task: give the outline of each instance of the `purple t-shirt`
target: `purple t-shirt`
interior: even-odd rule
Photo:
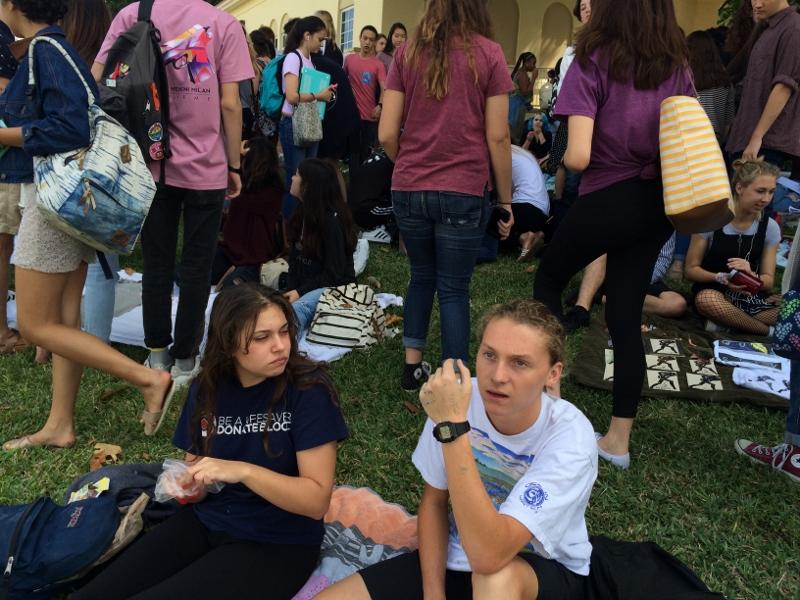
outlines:
[[[503,52],[499,44],[476,34],[470,44],[478,77],[476,81],[460,41],[452,41],[449,56],[450,73],[448,93],[440,102],[427,94],[424,81],[427,57],[423,56],[417,68],[405,62],[405,52],[409,45],[404,45],[396,50],[385,88],[404,93],[403,132],[399,141],[399,151],[393,174],[392,189],[399,191],[440,191],[482,196],[489,181],[490,161],[486,138],[485,109],[487,98],[508,94],[513,88]]]
[[[582,176],[579,194],[584,195],[630,178],[655,179],[660,176],[659,151],[659,126],[661,101],[669,97],[679,95],[695,96],[694,89],[688,68],[677,71],[655,89],[643,90],[635,89],[633,82],[621,83],[610,78],[606,62],[596,51],[584,66],[576,59],[571,66],[559,91],[557,111],[560,116],[584,116],[594,119],[594,128],[590,164]]]

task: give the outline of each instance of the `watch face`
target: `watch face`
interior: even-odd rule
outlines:
[[[440,437],[443,439],[448,439],[452,437],[452,433],[451,429],[449,425],[444,425],[439,429]]]

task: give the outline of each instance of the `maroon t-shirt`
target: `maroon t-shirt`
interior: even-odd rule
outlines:
[[[654,89],[644,90],[635,89],[633,81],[623,83],[610,79],[606,63],[596,51],[583,67],[576,58],[570,67],[559,91],[556,109],[559,116],[584,116],[594,119],[590,164],[582,176],[579,192],[583,195],[631,178],[654,179],[660,177],[659,140],[660,106],[662,101],[671,96],[683,95],[694,96],[694,88],[688,68],[679,70]]]
[[[478,77],[476,82],[460,40],[452,40],[449,56],[450,76],[447,96],[440,102],[427,94],[424,81],[427,58],[424,54],[417,67],[413,67],[404,60],[407,44],[396,50],[387,81],[387,89],[404,93],[403,132],[400,137],[398,154],[392,180],[392,189],[398,191],[440,191],[482,196],[490,178],[490,163],[485,124],[486,98],[510,93],[513,87],[503,52],[498,43],[474,34],[470,42]]]

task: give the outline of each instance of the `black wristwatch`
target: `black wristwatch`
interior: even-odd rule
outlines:
[[[462,435],[470,431],[470,425],[467,421],[456,423],[445,421],[436,425],[433,430],[433,434],[436,440],[442,443],[448,443],[453,441]]]
[[[237,174],[241,176],[242,175],[242,171],[241,167],[233,167],[229,165],[228,166],[228,172]]]

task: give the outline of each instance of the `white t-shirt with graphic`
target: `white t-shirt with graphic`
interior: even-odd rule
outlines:
[[[473,377],[473,390],[468,413],[468,420],[472,429],[468,434],[481,479],[487,492],[498,511],[515,519],[524,525],[533,536],[532,542],[522,550],[555,560],[577,574],[588,576],[591,550],[585,519],[585,512],[597,472],[597,447],[592,425],[580,410],[567,401],[543,394],[540,415],[534,424],[522,433],[510,436],[499,433],[487,417],[477,386],[477,381]],[[414,464],[427,483],[437,489],[446,490],[448,486],[441,444],[432,435],[434,423],[429,419],[426,423],[412,458]],[[447,568],[456,571],[472,571],[467,557],[461,545],[454,519],[451,512],[447,562]]]

